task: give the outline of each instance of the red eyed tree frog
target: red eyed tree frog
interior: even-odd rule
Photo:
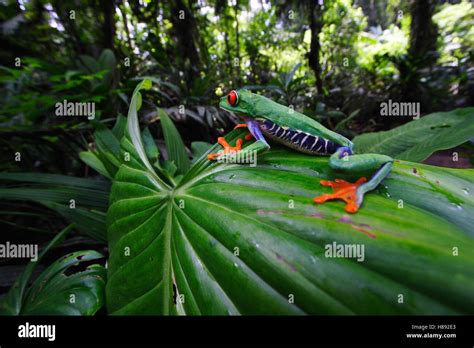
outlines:
[[[252,152],[261,153],[271,148],[264,136],[283,144],[297,151],[312,155],[330,156],[329,165],[333,170],[353,173],[370,171],[375,173],[369,181],[363,176],[354,183],[339,179],[332,181],[321,180],[320,185],[332,187],[333,194],[324,194],[313,199],[315,203],[321,204],[329,200],[340,199],[346,203],[345,210],[349,213],[355,213],[362,203],[365,193],[376,188],[384,178],[388,176],[392,167],[393,159],[389,156],[378,154],[366,154],[354,155],[352,150],[353,144],[349,139],[328,129],[313,119],[290,108],[277,103],[263,96],[255,94],[245,89],[231,91],[228,95],[221,98],[219,105],[222,109],[236,113],[246,122],[235,127],[247,127],[256,142],[242,149],[243,139],[238,139],[235,146],[230,146],[222,136],[218,141],[225,149],[219,153],[207,155],[209,160],[223,160],[237,151],[244,156]]]

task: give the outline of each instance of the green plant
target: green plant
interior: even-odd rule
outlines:
[[[284,101],[287,105],[293,105],[298,102],[297,98],[302,92],[306,87],[303,82],[306,76],[295,77],[296,72],[298,71],[302,64],[298,63],[291,68],[291,70],[282,72],[276,77],[271,80],[269,84],[261,86],[257,85],[248,85],[241,87],[243,88],[255,91],[267,90],[275,93],[279,96],[283,97]]]
[[[90,179],[72,177],[54,174],[32,173],[0,173],[0,180],[4,186],[0,190],[0,194],[3,200],[14,201],[32,201],[43,205],[51,209],[67,220],[76,224],[78,230],[94,239],[106,242],[105,215],[108,206],[108,202],[110,186],[109,182]]]
[[[38,260],[27,265],[23,273],[4,297],[0,299],[0,315],[93,315],[104,305],[105,268],[95,262],[104,256],[94,251],[78,251],[65,256],[56,261],[37,277],[29,288],[28,284],[35,268],[49,250],[59,245],[74,226],[70,225],[60,232],[56,236],[42,251],[38,256]]]
[[[208,75],[206,78],[202,78],[195,81],[195,88],[187,92],[184,86],[165,80],[165,78],[159,78],[152,76],[144,76],[134,79],[139,81],[148,80],[152,81],[155,85],[149,91],[156,94],[160,97],[158,100],[159,104],[174,121],[182,121],[188,119],[193,120],[206,128],[211,127],[226,128],[231,125],[229,114],[219,109],[212,105],[216,84],[211,82]],[[160,118],[154,106],[153,108],[146,116],[150,123]],[[180,78],[172,75],[171,78],[173,81]]]
[[[54,115],[54,106],[63,100],[87,102],[93,102],[99,104],[113,93],[113,79],[115,70],[116,60],[112,51],[105,49],[96,61],[92,56],[80,55],[77,62],[77,67],[73,70],[66,66],[54,65],[40,59],[25,57],[21,67],[15,68],[0,66],[0,78],[2,94],[0,98],[2,105],[0,117],[0,122],[5,123],[25,125],[44,123],[53,123],[49,117],[43,117],[47,115]],[[100,118],[101,112],[108,109],[104,104],[103,108],[97,107],[96,119]],[[56,122],[60,118],[53,118]],[[64,117],[61,121],[65,121]]]
[[[453,64],[453,60],[459,60],[462,64],[469,59],[469,54],[472,54],[472,48],[474,44],[474,32],[473,25],[474,8],[473,4],[467,1],[461,1],[460,3],[454,4],[447,3],[440,6],[438,12],[433,16],[433,20],[437,25],[442,34],[438,38],[438,42],[442,53],[438,61],[443,64]],[[460,65],[456,62],[455,66]]]
[[[310,198],[327,191],[318,184],[319,178],[333,178],[325,158],[314,158],[277,147],[260,158],[256,168],[238,165],[221,165],[207,161],[205,153],[177,183],[167,182],[149,161],[138,126],[137,111],[140,89],[151,87],[145,80],[135,89],[128,116],[128,130],[121,142],[122,151],[131,154],[131,160],[122,164],[114,177],[108,213],[109,266],[106,293],[109,314],[271,314],[451,314],[468,313],[474,311],[474,298],[472,293],[474,257],[469,253],[461,253],[453,258],[453,246],[460,245],[467,250],[473,247],[472,231],[474,207],[472,200],[461,189],[473,190],[473,170],[450,170],[404,162],[395,163],[393,178],[386,181],[379,191],[368,196],[363,208],[356,216],[342,214],[341,204],[333,203],[316,207]],[[366,251],[364,263],[346,259],[325,258],[325,247],[333,242],[365,245]],[[244,133],[237,129],[225,138],[231,143]],[[406,305],[399,306],[397,296],[405,293]],[[419,197],[410,201],[413,188]],[[399,208],[399,200],[405,201],[403,209]],[[452,207],[454,199],[461,209]],[[208,151],[219,150],[217,144]],[[454,275],[458,281],[448,282]]]
[[[431,114],[388,131],[362,134],[354,138],[354,142],[356,151],[362,153],[376,153],[385,154],[393,157],[399,159],[418,162],[422,161],[436,151],[455,147],[468,141],[473,137],[474,131],[474,108],[463,108],[447,112],[440,112]]]

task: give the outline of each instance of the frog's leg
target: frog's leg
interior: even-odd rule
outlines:
[[[341,147],[330,157],[329,164],[331,168],[338,170],[349,172],[357,172],[375,170],[376,172],[369,181],[363,177],[353,183],[338,179],[331,181],[322,180],[321,184],[325,186],[329,186],[333,188],[333,193],[319,196],[314,198],[314,201],[319,204],[323,203],[329,200],[338,199],[344,200],[346,204],[345,210],[350,213],[355,213],[363,202],[364,194],[376,188],[380,183],[384,179],[388,176],[392,168],[393,159],[388,156],[376,154],[372,154],[352,155],[352,151],[346,147]]]
[[[233,128],[236,129],[241,128],[248,127],[247,123],[242,123],[244,124],[238,124]],[[247,140],[251,140],[253,136],[253,135],[254,134],[250,133],[245,136],[246,141]],[[250,120],[249,122],[251,122]]]
[[[227,161],[233,163],[240,162],[247,163],[249,159],[256,158],[257,155],[271,148],[265,139],[256,121],[248,120],[245,126],[247,126],[251,136],[255,138],[257,141],[241,150],[241,146],[243,141],[242,139],[238,139],[235,147],[230,146],[225,140],[224,138],[219,138],[218,141],[224,148],[224,150],[216,154],[208,154],[208,160],[218,160],[223,162]],[[238,128],[244,127],[244,124],[240,124],[235,127]],[[249,138],[247,135],[246,137],[247,141]],[[238,152],[238,156],[235,154]]]

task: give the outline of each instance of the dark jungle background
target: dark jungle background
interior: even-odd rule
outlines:
[[[2,172],[39,172],[100,179],[98,174],[78,158],[78,152],[94,149],[93,134],[102,125],[112,128],[120,114],[126,116],[132,91],[138,82],[146,77],[153,81],[153,88],[145,93],[141,117],[156,140],[163,138],[155,105],[167,110],[190,153],[232,129],[236,121],[231,115],[217,108],[219,97],[233,89],[245,86],[316,119],[329,128],[350,137],[363,133],[390,129],[412,119],[408,117],[380,117],[380,103],[388,100],[420,103],[421,115],[474,105],[474,6],[468,1],[418,0],[326,0],[322,1],[214,0],[138,1],[116,0],[51,1],[41,0],[1,0],[0,5],[0,164]],[[0,227],[5,238],[18,241],[48,241],[65,223],[50,208],[38,203],[41,197],[35,202],[0,199]],[[95,102],[95,120],[91,121],[84,117],[55,117],[55,103],[64,101]],[[46,257],[54,260],[69,249],[94,248],[103,251],[104,245],[79,234]],[[24,266],[3,261],[0,292],[7,291]],[[473,160],[473,144],[467,143],[457,148],[460,153],[459,167],[470,167]],[[427,163],[445,165],[450,153],[439,152],[428,158]],[[166,153],[163,140],[157,140],[160,151]],[[21,161],[13,160],[16,152],[21,152]]]

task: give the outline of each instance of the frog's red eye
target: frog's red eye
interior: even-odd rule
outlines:
[[[227,95],[227,102],[232,106],[236,106],[238,102],[238,93],[234,90]]]

